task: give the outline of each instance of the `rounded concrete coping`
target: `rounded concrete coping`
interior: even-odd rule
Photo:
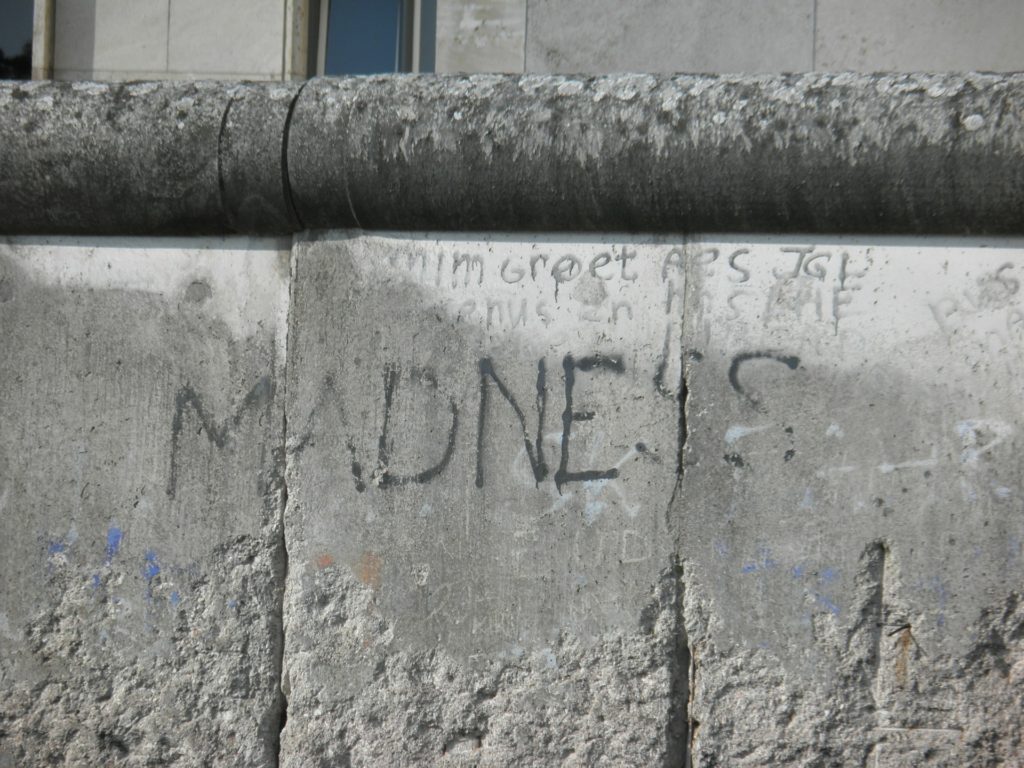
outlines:
[[[0,232],[7,234],[281,234],[324,228],[539,231],[758,232],[928,234],[1007,234],[1024,232],[1024,75],[892,75],[810,74],[767,76],[388,76],[318,79],[303,84],[173,83],[0,83]]]

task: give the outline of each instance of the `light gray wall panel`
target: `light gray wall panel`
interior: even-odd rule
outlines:
[[[971,70],[994,71],[1018,71],[1024,68],[1024,4],[1016,0],[976,0],[970,3],[951,0],[865,0],[859,3],[840,0],[818,0],[817,35],[815,45],[815,65],[820,70],[892,71],[954,71]]]
[[[724,0],[636,0],[627,3],[616,0],[530,0],[526,42],[526,71],[541,73],[681,72],[761,72],[804,71],[812,68],[813,28],[813,0]]]
[[[526,0],[437,0],[437,28],[435,69],[437,73],[484,72],[519,73],[524,71],[524,47],[526,36]]]

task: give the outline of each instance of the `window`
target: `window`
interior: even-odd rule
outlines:
[[[32,57],[33,0],[0,0],[0,79],[11,79],[26,80],[31,77]]]
[[[311,24],[310,40],[318,43],[310,46],[309,73],[322,75],[371,74],[394,72],[431,72],[434,68],[434,42],[436,34],[436,0],[311,0],[310,14]]]

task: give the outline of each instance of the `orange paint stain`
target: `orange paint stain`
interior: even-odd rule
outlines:
[[[322,570],[332,565],[334,562],[333,556],[328,553],[324,553],[317,556],[314,561],[317,568]]]
[[[897,639],[896,643],[899,649],[895,665],[895,673],[897,684],[900,688],[906,687],[908,676],[908,664],[910,656],[910,647],[913,640],[910,627],[902,629]]]
[[[362,554],[358,563],[355,569],[355,574],[361,582],[376,589],[380,586],[382,561],[380,557],[372,552],[367,551]]]

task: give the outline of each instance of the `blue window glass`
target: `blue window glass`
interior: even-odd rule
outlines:
[[[434,72],[437,0],[309,0],[310,18],[309,39],[317,43],[310,46],[307,70],[310,74],[339,75],[399,72]]]
[[[435,72],[436,18],[436,0],[420,0],[421,17],[420,40],[420,52],[419,71],[425,73]]]
[[[29,79],[31,75],[31,51],[33,16],[33,0],[0,0],[0,79]]]
[[[403,71],[403,23],[406,3],[401,0],[331,0],[329,12],[324,67],[324,75],[359,74],[372,74]]]

